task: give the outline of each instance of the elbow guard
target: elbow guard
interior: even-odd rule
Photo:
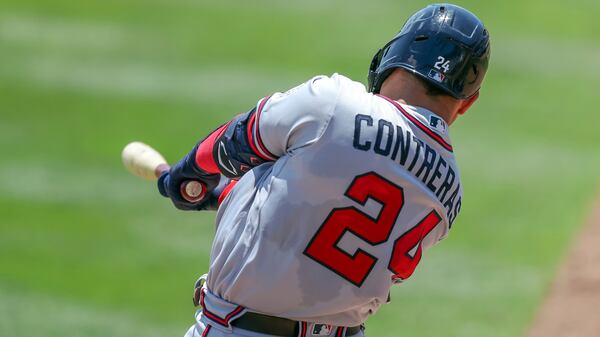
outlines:
[[[238,179],[251,169],[269,160],[261,156],[258,152],[253,142],[252,132],[256,118],[254,118],[256,109],[252,110],[237,117],[229,123],[224,131],[217,139],[213,148],[213,158],[217,166],[222,174],[229,178]]]

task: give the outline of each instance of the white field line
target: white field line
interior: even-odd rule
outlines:
[[[204,68],[167,68],[163,65],[151,64],[119,64],[71,62],[56,58],[39,58],[30,61],[21,71],[12,72],[12,78],[54,88],[63,88],[96,94],[153,98],[171,98],[195,101],[217,100],[236,101],[236,97],[244,97],[247,104],[253,104],[252,98],[258,100],[259,96],[270,94],[274,91],[284,91],[304,80],[287,74],[285,75],[262,72],[241,68],[220,67]]]
[[[64,89],[96,94],[153,98],[169,98],[198,101],[215,100],[234,100],[245,97],[245,103],[254,103],[246,100],[277,91],[283,91],[305,80],[310,76],[294,76],[288,72],[262,71],[247,66],[221,65],[195,67],[175,66],[136,60],[133,56],[124,54],[129,51],[156,50],[152,36],[107,23],[50,19],[43,17],[0,13],[0,41],[9,51],[11,46],[25,46],[33,50],[19,57],[6,52],[2,57],[4,61],[0,66],[0,80],[4,78],[55,89]],[[79,51],[87,51],[86,57],[80,56]],[[98,57],[90,57],[90,53],[98,52]],[[111,51],[105,58],[100,52]]]
[[[358,0],[329,1],[315,0],[305,0],[300,2],[292,1],[263,1],[243,2],[237,5],[250,11],[273,12],[284,12],[289,14],[292,9],[295,13],[299,12],[301,13],[321,11],[328,9],[337,9],[339,12],[339,6],[346,5],[353,2],[355,6],[349,9],[357,9],[355,4],[363,4]],[[187,8],[216,8],[229,9],[231,4],[226,2],[216,1],[179,0],[149,0],[148,3],[157,7],[166,6],[175,6]],[[364,11],[364,7],[359,8]]]
[[[151,34],[112,22],[88,21],[55,18],[19,13],[6,12],[0,14],[0,40],[11,42],[29,43],[33,46],[46,45],[59,47],[104,48],[127,47],[129,43],[134,42],[139,45],[141,40],[144,45],[155,43],[154,39]],[[600,71],[600,45],[587,40],[559,39],[523,35],[519,36],[493,36],[492,43],[492,67],[499,65],[506,67],[538,72],[548,76],[577,73],[581,75],[592,74],[597,76]],[[195,1],[179,0],[181,4],[197,5]],[[219,3],[209,6],[221,6]],[[154,0],[160,3],[165,0]],[[320,2],[314,2],[320,6]]]
[[[148,201],[156,196],[148,192],[155,189],[154,184],[148,184],[136,178],[122,174],[116,174],[115,170],[90,169],[85,167],[51,166],[18,161],[4,162],[0,168],[0,196],[16,200],[28,200],[33,202],[50,203],[86,204],[101,203],[114,203],[125,204],[134,201],[139,202]]]
[[[35,294],[15,293],[2,288],[0,283],[0,324],[4,336],[22,337],[35,335],[44,336],[109,336],[117,337],[142,336],[154,337],[167,336],[177,332],[179,328],[160,325],[140,318],[131,313],[122,310],[111,312],[57,297],[53,297],[43,294]],[[182,326],[178,334],[182,337],[188,327]]]
[[[168,231],[172,226],[173,214],[158,214],[154,212],[139,213],[138,205],[159,205],[170,207],[170,201],[160,196],[157,191],[155,182],[148,182],[121,172],[101,168],[91,169],[83,167],[54,166],[12,161],[0,165],[0,196],[4,199],[47,205],[69,205],[75,207],[94,205],[102,207],[115,207],[122,208],[135,205],[131,215],[123,224],[136,238],[158,248],[162,248],[181,255],[202,253],[208,255],[211,248],[211,236],[198,236],[198,224],[207,225],[206,229],[212,228],[214,221],[212,213],[204,213],[194,217],[176,217],[180,231]]]
[[[134,34],[112,23],[81,21],[68,21],[55,18],[51,19],[47,17],[9,13],[4,13],[0,15],[0,39],[10,42],[25,43],[37,46],[71,47],[78,46],[86,48],[103,49],[111,49],[126,45],[127,42],[136,40],[140,38],[139,34]]]
[[[248,66],[232,66],[222,65],[195,67],[170,67],[163,64],[149,62],[141,63],[131,57],[125,60],[122,52],[140,47],[139,40],[143,49],[153,40],[149,35],[110,23],[52,19],[32,15],[4,13],[0,15],[0,41],[8,47],[3,57],[8,63],[0,65],[0,76],[45,87],[59,88],[97,94],[154,98],[154,97],[204,101],[208,99],[217,100],[226,100],[252,97],[288,89],[315,74],[295,75],[289,71],[257,70]],[[584,41],[550,40],[545,38],[527,37],[512,38],[501,36],[493,39],[491,69],[522,71],[537,77],[541,80],[559,80],[563,77],[577,76],[597,81],[600,74],[600,47]],[[116,54],[100,62],[82,58],[65,51],[66,47],[87,50],[115,50]],[[15,57],[9,53],[11,44],[25,44],[34,51],[22,57]],[[134,40],[138,42],[134,47],[128,46]]]

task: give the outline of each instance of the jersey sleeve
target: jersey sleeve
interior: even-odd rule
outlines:
[[[323,76],[316,76],[307,82],[284,93],[278,93],[260,100],[256,110],[255,119],[252,125],[252,142],[263,159],[274,160],[288,153],[316,142],[322,135],[330,122],[339,95],[340,87],[339,74],[331,77]]]
[[[170,198],[179,209],[205,209],[206,200],[196,203],[187,202],[181,197],[179,189],[183,181],[197,179],[205,183],[209,192],[216,191],[221,175],[234,180],[238,179],[251,169],[268,161],[274,161],[289,152],[311,144],[318,140],[325,130],[332,117],[339,91],[339,77],[335,75],[331,77],[319,76],[285,93],[277,93],[262,99],[249,111],[236,117],[228,123],[218,128],[196,145],[192,151],[159,179],[158,186],[159,192],[164,196]],[[218,197],[221,202],[235,184],[231,182]]]

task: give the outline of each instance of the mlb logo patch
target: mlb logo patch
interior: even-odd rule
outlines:
[[[331,325],[321,324],[314,324],[312,331],[312,335],[315,336],[328,336],[330,335],[332,331],[332,327]]]
[[[428,74],[428,77],[440,83],[444,81],[445,77],[445,75],[433,69],[432,68]]]
[[[447,130],[447,125],[444,120],[436,116],[431,115],[429,119],[429,126],[436,131],[443,133]]]

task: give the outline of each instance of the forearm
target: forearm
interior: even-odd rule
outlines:
[[[220,127],[207,136],[204,140],[198,143],[185,157],[172,167],[170,171],[162,175],[158,182],[158,187],[161,194],[171,199],[177,208],[185,210],[197,210],[216,209],[220,203],[231,189],[236,180],[242,176],[252,168],[261,164],[270,159],[259,152],[256,148],[253,135],[256,118],[256,113],[254,109],[249,112],[238,116],[228,123]],[[185,180],[198,180],[206,186],[207,190],[206,198],[196,203],[191,203],[182,198],[179,187]]]
[[[218,173],[232,179],[239,179],[252,168],[257,166],[267,161],[273,161],[277,158],[264,150],[261,151],[256,137],[258,124],[257,120],[260,110],[253,109],[236,117],[230,122],[216,130],[203,141],[198,146],[195,159],[196,165],[204,171],[212,173]]]

